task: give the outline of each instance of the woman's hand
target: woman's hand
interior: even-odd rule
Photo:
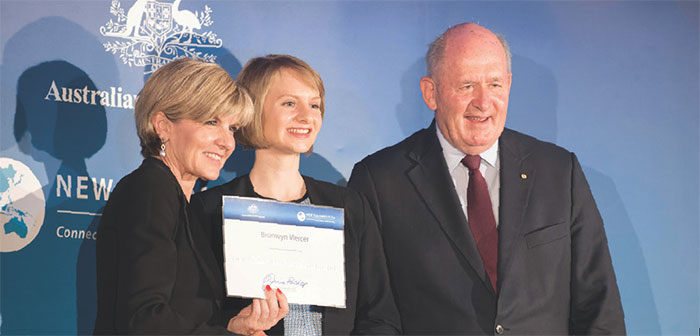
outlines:
[[[278,323],[288,313],[289,308],[286,296],[278,289],[273,290],[268,284],[265,289],[265,299],[254,299],[252,303],[239,312],[236,316],[230,319],[228,325],[227,329],[233,333],[245,335],[265,335],[264,331],[269,329]]]

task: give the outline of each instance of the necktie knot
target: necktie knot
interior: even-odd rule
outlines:
[[[478,155],[467,155],[460,161],[471,171],[478,170],[480,165],[481,157]]]

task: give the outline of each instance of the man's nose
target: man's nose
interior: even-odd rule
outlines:
[[[482,86],[480,86],[475,89],[472,101],[472,103],[475,107],[481,111],[484,111],[489,109],[491,102],[491,98],[490,94],[487,89]]]

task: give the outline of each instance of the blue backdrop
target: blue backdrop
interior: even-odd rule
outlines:
[[[376,150],[395,143],[431,122],[432,114],[422,102],[417,80],[424,74],[424,54],[428,44],[451,24],[474,21],[506,36],[513,52],[513,81],[507,126],[566,147],[578,154],[604,219],[630,334],[697,334],[699,325],[699,284],[700,171],[699,1],[585,2],[328,1],[320,2],[184,0],[177,9],[170,0],[77,1],[0,1],[0,8],[0,312],[1,334],[84,334],[92,331],[95,314],[95,234],[99,215],[111,189],[121,177],[137,167],[141,160],[133,119],[133,101],[149,72],[174,57],[191,55],[216,61],[235,76],[250,57],[283,52],[302,58],[319,71],[327,87],[327,113],[313,155],[301,161],[304,174],[343,185],[355,162]],[[215,185],[248,171],[252,165],[252,152],[236,150]]]

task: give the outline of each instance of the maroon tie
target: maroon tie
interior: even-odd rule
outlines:
[[[493,288],[497,292],[497,271],[498,249],[498,232],[487,185],[486,182],[479,169],[481,158],[479,155],[468,155],[461,161],[469,170],[469,182],[467,190],[467,212],[469,225],[489,278]]]

